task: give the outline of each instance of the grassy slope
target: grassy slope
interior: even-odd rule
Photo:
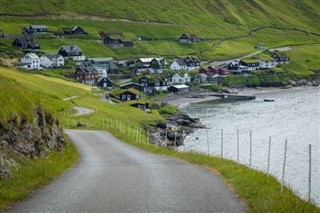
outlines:
[[[78,121],[91,122],[96,125],[92,128],[106,130],[122,140],[134,145],[144,150],[158,154],[173,157],[206,167],[219,173],[225,180],[228,185],[233,188],[238,195],[247,203],[251,212],[320,212],[319,208],[302,200],[295,195],[286,187],[282,195],[280,192],[280,184],[274,177],[268,177],[263,173],[248,169],[246,166],[240,166],[231,161],[225,160],[218,158],[209,157],[194,153],[184,153],[157,147],[149,143],[145,142],[145,136],[143,136],[143,142],[137,142],[132,138],[134,130],[132,126],[138,126],[142,125],[141,120],[149,122],[162,118],[156,114],[148,114],[139,110],[130,107],[113,105],[105,103],[99,100],[99,94],[88,92],[89,87],[85,86],[82,88],[78,87],[82,84],[76,84],[53,78],[20,72],[5,68],[1,68],[1,77],[11,78],[15,78],[17,82],[21,83],[29,90],[37,93],[44,99],[49,108],[57,110],[63,109],[66,114],[62,113],[61,119],[65,125],[73,126],[69,122],[73,120]],[[93,108],[96,112],[85,116],[75,117],[69,113],[73,104],[86,107]],[[127,134],[123,134],[114,127],[116,119],[127,124],[131,124],[131,137]],[[101,126],[97,125],[101,118],[113,119],[113,127]],[[70,96],[77,96],[79,97],[67,102],[61,99]],[[43,97],[44,93],[48,93],[47,97]]]
[[[118,59],[161,55],[171,58],[178,55],[197,55],[204,59],[225,59],[247,54],[254,51],[254,46],[259,43],[263,43],[268,47],[275,47],[289,45],[298,45],[306,43],[320,43],[320,36],[311,35],[296,31],[266,29],[252,33],[250,37],[220,42],[215,41],[193,44],[177,44],[176,39],[183,33],[196,33],[199,37],[212,38],[223,38],[241,35],[248,35],[250,29],[268,26],[279,27],[287,29],[299,28],[311,32],[320,33],[317,23],[319,19],[320,4],[315,0],[302,3],[298,0],[282,1],[275,0],[271,1],[208,1],[171,1],[167,0],[159,1],[152,0],[144,4],[142,0],[136,1],[117,1],[116,4],[110,1],[99,0],[92,2],[84,2],[68,0],[52,1],[54,0],[41,1],[31,0],[26,4],[18,0],[1,0],[0,14],[25,15],[40,15],[40,17],[30,17],[12,18],[2,16],[0,21],[1,29],[11,34],[20,34],[20,29],[31,24],[47,24],[50,31],[60,31],[64,27],[80,25],[91,35],[86,37],[58,39],[49,38],[37,40],[40,44],[44,52],[56,52],[61,45],[78,44],[88,57],[105,56],[111,56]],[[99,38],[97,32],[101,30],[112,32],[123,32],[126,39],[135,40],[140,36],[145,36],[160,39],[159,41],[137,43],[133,48],[111,49],[96,42]],[[12,38],[0,41],[2,45],[10,48]],[[123,19],[140,20],[137,22],[118,20]],[[166,22],[166,24],[153,23],[152,20]]]

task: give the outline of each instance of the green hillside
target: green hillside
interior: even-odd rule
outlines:
[[[64,17],[73,16],[77,17],[77,14],[95,16],[103,18],[107,18],[126,19],[134,21],[155,22],[177,24],[203,26],[215,28],[215,27],[230,26],[235,25],[239,27],[275,26],[286,27],[293,27],[307,29],[319,30],[316,22],[319,18],[320,5],[318,0],[308,0],[304,1],[296,0],[272,0],[268,1],[262,0],[233,0],[235,1],[224,0],[220,1],[208,0],[187,1],[179,0],[174,1],[168,0],[159,1],[155,0],[146,1],[142,0],[129,1],[125,0],[114,1],[108,0],[83,1],[79,0],[45,0],[47,1],[30,0],[27,5],[25,1],[17,0],[1,0],[0,14],[37,16],[46,15],[56,15]]]

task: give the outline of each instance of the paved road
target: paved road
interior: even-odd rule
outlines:
[[[9,212],[118,212],[234,212],[245,212],[247,209],[225,185],[220,177],[213,174],[204,169],[166,157],[150,154],[133,147],[118,140],[108,133],[101,131],[91,131],[67,130],[66,132],[78,148],[81,157],[78,164],[49,185],[39,190],[28,199],[15,205]]]

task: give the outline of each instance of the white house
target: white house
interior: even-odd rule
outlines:
[[[27,53],[24,57],[20,59],[20,62],[19,67],[22,68],[30,70],[34,70],[41,69],[40,64],[40,59],[37,54],[33,53]]]
[[[182,60],[180,60],[176,59],[176,61],[175,59],[171,65],[170,64],[170,69],[173,70],[178,71],[183,69],[186,70],[187,68],[187,67],[186,63]]]
[[[191,78],[186,72],[183,76],[185,84],[186,83],[191,82]]]
[[[64,66],[64,57],[63,57],[59,54],[45,54],[40,57],[40,64],[42,67],[49,68],[61,66]]]

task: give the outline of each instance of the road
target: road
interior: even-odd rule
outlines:
[[[87,108],[75,106],[73,108],[78,111],[75,115],[76,116],[84,115],[85,114],[89,114],[95,112],[94,110]]]
[[[108,133],[101,131],[93,131],[67,130],[66,132],[76,145],[81,156],[78,164],[47,186],[37,191],[28,199],[15,205],[9,212],[116,212],[231,212],[246,212],[247,208],[227,187],[220,177],[202,168],[170,158],[145,152],[120,141]]]
[[[245,56],[232,59],[230,59],[222,61],[213,61],[215,62],[217,66],[219,66],[223,64],[228,64],[235,61],[235,60],[239,60],[238,61],[244,58],[249,58],[254,56],[264,51],[265,50],[259,50],[254,52],[253,52]],[[280,48],[276,48],[268,49],[273,52],[273,51],[277,50],[282,52],[292,50],[292,48],[290,47],[278,47]]]

